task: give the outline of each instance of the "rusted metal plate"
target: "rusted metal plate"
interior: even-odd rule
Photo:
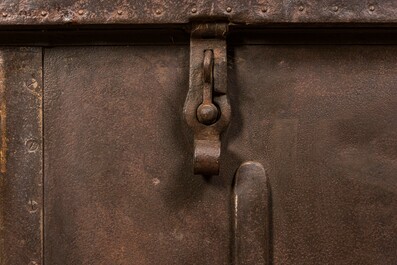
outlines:
[[[233,113],[228,135],[224,138],[228,141],[225,160],[220,164],[223,174],[231,175],[234,167],[245,160],[255,160],[263,164],[272,187],[272,234],[273,264],[397,264],[396,248],[397,244],[397,118],[397,79],[397,46],[377,45],[366,46],[332,45],[265,45],[236,47],[230,51],[229,60],[233,60],[229,73],[229,91]]]
[[[0,204],[0,265],[11,265],[28,264],[32,265],[41,264],[42,256],[42,217],[43,211],[42,162],[42,48],[0,48],[0,119],[1,129],[0,152],[1,156],[0,163],[1,174],[0,185],[1,189]]]
[[[221,177],[207,179],[193,175],[192,150],[191,141],[194,137],[183,119],[182,111],[188,87],[189,73],[189,46],[138,46],[134,47],[65,47],[45,49],[44,63],[45,67],[44,127],[45,149],[45,224],[45,264],[230,264],[230,240],[229,209],[230,205],[229,182]]]
[[[219,0],[215,1],[209,0],[192,1],[184,0],[167,0],[163,1],[155,0],[144,1],[128,0],[107,1],[85,0],[46,0],[40,1],[28,0],[24,1],[2,0],[0,4],[0,25],[51,25],[74,24],[163,24],[186,23],[195,19],[222,18],[231,22],[246,25],[276,23],[352,23],[397,23],[397,2],[393,0],[364,1],[360,0],[301,0],[297,1],[287,0],[259,0],[251,1],[229,0]]]

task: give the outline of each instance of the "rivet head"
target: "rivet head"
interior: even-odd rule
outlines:
[[[375,9],[375,8],[372,4],[370,7],[369,5],[369,10],[372,11],[376,10]]]
[[[38,208],[38,203],[36,201],[32,200],[31,199],[28,203],[29,207],[29,211],[30,213],[34,213],[37,212]]]
[[[47,12],[46,11],[42,11],[41,14],[43,17],[47,15]]]
[[[191,11],[193,13],[197,13],[197,8],[192,8]]]
[[[39,146],[38,142],[37,141],[33,139],[30,139],[26,141],[26,146],[28,150],[28,152],[34,152],[38,150]]]
[[[122,10],[118,10],[117,13],[118,15],[122,15],[123,13],[123,11]]]
[[[3,17],[7,17],[9,15],[5,12],[3,12],[2,15]]]
[[[260,10],[264,13],[266,13],[268,10],[268,8],[266,7],[264,7]]]
[[[231,7],[227,7],[226,10],[229,14],[232,10],[232,8]]]
[[[154,12],[158,15],[159,15],[163,12],[159,9],[158,9]]]
[[[336,12],[340,9],[339,8],[338,6],[334,6],[333,9],[334,12]]]
[[[84,13],[84,11],[83,10],[79,10],[78,13],[79,15],[83,15]]]
[[[197,117],[200,122],[206,125],[210,125],[216,122],[219,112],[217,108],[214,104],[202,104],[198,107],[197,112]]]
[[[304,7],[303,6],[299,6],[299,11],[303,11],[304,9]]]

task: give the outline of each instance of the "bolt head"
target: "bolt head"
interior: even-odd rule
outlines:
[[[198,107],[197,112],[197,117],[200,122],[206,125],[210,125],[216,122],[218,115],[219,112],[217,108],[214,104],[202,104]]]

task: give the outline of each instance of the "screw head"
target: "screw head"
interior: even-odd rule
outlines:
[[[231,7],[227,7],[226,10],[229,14],[232,10],[232,8]]]
[[[39,146],[38,142],[37,141],[33,139],[30,139],[26,141],[26,147],[28,148],[28,152],[34,152],[38,150]]]
[[[197,8],[192,8],[191,12],[193,13],[197,13]]]
[[[200,122],[206,125],[210,125],[216,122],[218,115],[219,112],[217,108],[214,104],[202,104],[198,107],[197,112],[197,117]]]

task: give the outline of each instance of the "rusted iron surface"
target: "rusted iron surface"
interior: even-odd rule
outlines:
[[[221,148],[220,135],[226,128],[230,121],[231,110],[227,94],[227,58],[226,41],[227,25],[218,23],[210,24],[198,24],[193,26],[190,47],[190,65],[189,88],[183,111],[187,124],[191,127],[194,132],[194,173],[209,176],[219,174],[219,163]]]
[[[329,0],[304,0],[300,1],[284,0],[270,0],[266,1],[260,0],[251,1],[229,0],[202,0],[198,1],[178,0],[168,0],[164,1],[156,0],[143,1],[131,0],[118,1],[76,0],[45,0],[41,1],[29,0],[22,1],[8,0],[1,0],[0,5],[0,25],[51,25],[74,24],[164,24],[187,23],[192,20],[214,18],[224,18],[233,23],[248,25],[257,24],[280,23],[391,23],[397,22],[397,2],[393,0],[364,1],[360,0],[341,0],[337,1]]]
[[[238,169],[234,178],[232,199],[233,211],[232,219],[233,225],[233,265],[270,265],[270,256],[271,240],[270,236],[271,208],[270,202],[271,196],[269,182],[265,174],[265,170],[260,163],[249,161],[242,164]]]
[[[397,264],[397,181],[396,177],[397,167],[397,89],[397,69],[396,64],[397,46],[375,45],[368,46],[330,45],[259,45],[236,47],[230,50],[229,58],[233,61],[229,73],[228,92],[234,109],[226,140],[225,160],[221,162],[221,172],[228,174],[238,164],[248,159],[258,161],[263,165],[271,182],[272,194],[272,234],[273,264],[303,264],[307,265],[330,264]]]
[[[191,142],[193,137],[183,118],[183,106],[188,88],[189,72],[189,46],[140,46],[134,47],[84,47],[50,48],[45,50],[45,116],[45,195],[46,207],[45,216],[45,264],[169,264],[229,264],[229,186],[223,178],[206,179],[194,176],[191,156],[193,152]]]
[[[0,166],[1,170],[0,189],[0,265],[28,264],[32,265],[41,264],[42,256],[42,216],[43,212],[42,165],[42,48],[0,48],[0,95],[1,153]]]

